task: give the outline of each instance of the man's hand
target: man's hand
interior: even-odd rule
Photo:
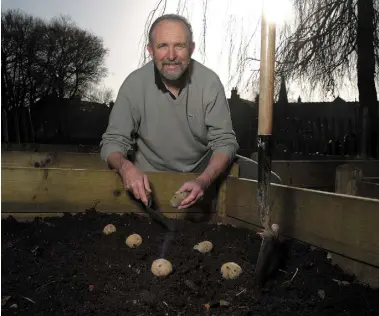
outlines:
[[[151,193],[149,182],[147,176],[130,161],[125,158],[120,152],[114,152],[109,155],[108,160],[109,165],[121,176],[125,189],[132,192],[136,199],[141,200],[146,206],[148,203],[147,193]]]
[[[139,169],[133,165],[129,164],[131,165],[126,165],[121,167],[120,172],[121,177],[122,177],[125,188],[133,193],[136,199],[141,200],[146,206],[148,203],[148,196],[151,192],[147,175],[145,174]]]
[[[203,197],[205,191],[230,164],[230,160],[228,156],[223,153],[214,153],[211,158],[209,162],[207,167],[201,175],[195,180],[187,182],[176,193],[186,191],[190,192],[189,196],[183,200],[178,209],[182,209],[190,207]]]
[[[177,193],[186,191],[191,193],[181,202],[181,203],[178,208],[180,209],[184,209],[189,207],[193,205],[203,197],[206,190],[208,186],[206,182],[199,179],[195,180],[189,181],[183,184],[181,188],[177,191]]]

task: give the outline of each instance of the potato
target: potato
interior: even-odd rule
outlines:
[[[152,263],[151,270],[154,275],[160,277],[165,277],[170,274],[173,270],[172,265],[168,260],[161,258],[159,259],[157,259]]]
[[[211,251],[213,248],[213,244],[209,241],[202,241],[194,246],[193,249],[197,250],[202,253],[206,253]]]
[[[111,234],[112,233],[116,232],[116,228],[113,224],[109,224],[105,226],[103,230],[103,233],[107,235]]]
[[[225,279],[236,279],[242,272],[242,268],[237,264],[233,262],[227,262],[222,265],[221,270],[222,277]]]
[[[185,191],[184,192],[180,192],[175,194],[170,201],[172,207],[177,208],[181,203],[190,193],[191,192]]]
[[[142,242],[142,237],[138,234],[132,234],[127,237],[125,242],[128,247],[131,248],[137,248]]]

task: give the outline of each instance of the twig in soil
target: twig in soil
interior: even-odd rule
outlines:
[[[40,286],[35,290],[37,291],[46,286],[53,283],[57,282],[59,280],[55,280],[51,281]]]
[[[246,288],[244,289],[235,295],[237,297],[246,291]]]
[[[290,281],[291,282],[292,282],[294,278],[297,274],[299,269],[297,267],[296,270]]]
[[[29,301],[34,304],[36,304],[34,303],[36,302],[31,299],[27,297],[20,295],[20,297],[24,298],[24,299]]]
[[[333,281],[340,285],[345,286],[351,284],[347,281],[341,281],[336,279],[332,279]]]
[[[167,307],[168,308],[169,307],[167,303],[164,301],[163,300],[163,305],[164,303]]]
[[[286,284],[290,284],[293,280],[297,274],[299,269],[297,267],[296,270],[291,279],[287,281],[286,280],[283,284],[282,282],[282,285]]]

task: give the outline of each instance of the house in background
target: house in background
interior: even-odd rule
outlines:
[[[40,101],[34,108],[31,115],[35,132],[35,136],[36,142],[41,143],[79,144],[98,145],[102,135],[105,131],[107,127],[112,104],[108,105],[93,102],[83,101],[79,99],[67,99],[61,100],[49,97]]]
[[[349,137],[356,142],[357,138],[359,117],[359,102],[347,102],[339,97],[330,102],[302,102],[300,95],[297,102],[288,102],[286,86],[284,81],[282,81],[279,93],[278,100],[274,103],[273,116],[273,140],[275,148],[281,147],[290,152],[324,152],[329,151],[328,146],[335,143],[337,147]],[[257,152],[256,145],[258,126],[258,115],[259,99],[258,97],[253,101],[241,99],[235,87],[231,92],[231,96],[228,100],[234,129],[240,146],[240,154],[244,156],[250,157],[252,153]],[[356,150],[357,144],[349,146]]]

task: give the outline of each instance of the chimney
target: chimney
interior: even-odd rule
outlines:
[[[237,91],[237,89],[235,86],[231,91],[231,100],[237,100],[239,99],[239,95]]]

